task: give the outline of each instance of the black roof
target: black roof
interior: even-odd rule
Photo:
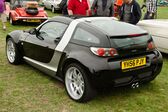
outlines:
[[[68,24],[69,24],[74,20],[70,18],[65,16],[56,16],[51,18],[50,17],[49,21],[57,21],[62,22]]]
[[[85,18],[90,17],[94,17],[92,16],[84,16],[78,15],[80,16],[76,15],[71,15],[73,16],[66,15],[68,16],[56,16],[49,19],[49,21],[59,21],[64,23],[69,24],[75,19]]]

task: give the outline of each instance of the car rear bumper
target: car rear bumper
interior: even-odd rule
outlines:
[[[41,19],[39,20],[44,19],[45,20],[49,18],[47,17],[16,17],[17,21],[18,20],[31,19]]]
[[[47,17],[17,17],[14,19],[19,20],[23,20],[21,21],[26,20],[47,20],[49,18]]]
[[[122,61],[118,60],[119,62],[114,61],[109,64],[112,68],[113,69],[102,70],[98,71],[93,74],[91,78],[94,85],[99,87],[100,86],[114,86],[114,87],[130,85],[131,84],[137,82],[139,83],[148,82],[154,79],[161,71],[163,62],[162,60],[162,56],[160,52],[157,53],[159,54],[153,55],[149,55],[145,56],[148,57],[146,66],[138,67],[133,69],[129,69],[125,71],[121,70],[120,64],[118,64]]]
[[[17,17],[16,16],[15,21],[26,22],[40,23],[43,22],[49,18],[47,17]]]

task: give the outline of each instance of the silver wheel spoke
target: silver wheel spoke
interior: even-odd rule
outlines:
[[[11,63],[15,61],[15,57],[16,53],[15,55],[15,49],[14,44],[10,39],[7,43],[7,55],[8,59]]]
[[[83,96],[84,92],[84,84],[85,86],[82,74],[76,67],[71,67],[67,70],[65,80],[67,82],[65,82],[67,90],[70,96],[75,99],[79,99]]]
[[[82,87],[79,87],[78,90],[79,94],[83,94],[83,92]]]
[[[74,68],[73,73],[74,78],[77,78],[76,68],[75,70]]]

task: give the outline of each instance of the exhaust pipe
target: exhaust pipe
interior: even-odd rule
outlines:
[[[137,81],[135,84],[134,82],[131,86],[131,88],[136,89],[134,88],[139,88],[139,83]]]

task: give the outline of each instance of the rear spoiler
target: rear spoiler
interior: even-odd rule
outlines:
[[[136,37],[147,35],[150,35],[147,33],[143,33],[141,34],[134,34],[124,35],[114,36],[110,36],[110,38],[123,38]]]

